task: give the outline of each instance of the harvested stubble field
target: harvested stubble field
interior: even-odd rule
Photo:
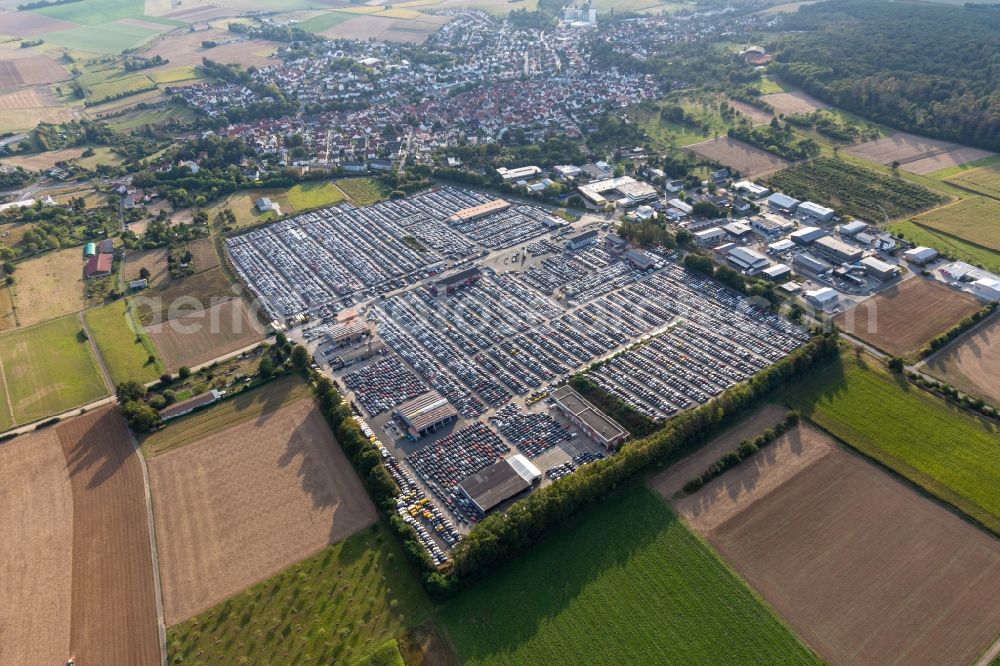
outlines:
[[[720,137],[685,147],[707,158],[728,166],[745,176],[752,177],[780,169],[788,166],[789,162],[766,151],[729,137]]]
[[[298,377],[282,377],[265,385],[245,392],[210,407],[175,419],[169,428],[163,429],[141,436],[141,448],[147,457],[153,457],[174,449],[212,436],[252,419],[260,419],[285,406],[309,396],[309,388]]]
[[[375,522],[375,509],[312,399],[302,399],[253,421],[247,421],[195,443],[150,460],[150,481],[156,515],[157,544],[161,568],[165,621],[171,626],[202,611]]]
[[[1000,200],[976,195],[926,212],[914,218],[914,222],[922,226],[937,230],[963,239],[971,243],[996,251],[1000,251]]]
[[[279,43],[259,40],[233,41],[208,49],[202,47],[202,41],[213,41],[227,42],[233,39],[233,34],[223,29],[213,28],[196,32],[176,31],[164,37],[144,51],[142,55],[149,58],[158,55],[170,60],[169,64],[149,70],[150,73],[176,69],[182,66],[196,66],[202,64],[202,58],[207,57],[215,61],[230,64],[238,64],[244,67],[254,66],[261,67],[278,63],[272,56],[280,45]]]
[[[958,173],[947,178],[947,181],[957,185],[980,193],[995,199],[1000,199],[1000,165],[995,164],[988,166],[983,166]]]
[[[0,331],[7,330],[16,326],[16,324],[13,307],[13,301],[11,289],[6,286],[0,286]]]
[[[659,498],[643,487],[631,487],[606,500],[567,529],[557,531],[526,554],[445,604],[438,613],[464,664],[490,664],[762,663],[813,663],[817,661],[771,611],[708,548],[683,525]]]
[[[842,330],[892,355],[906,357],[915,354],[933,338],[949,329],[954,324],[977,311],[980,307],[978,301],[972,296],[949,288],[936,282],[915,276],[895,285],[862,302],[853,308],[837,316],[834,320]]]
[[[1000,429],[995,424],[976,418],[878,367],[869,365],[863,360],[845,356],[785,390],[784,400],[837,438],[888,467],[1000,535],[1000,495],[995,491],[1000,485]]]
[[[157,625],[157,610],[143,476],[140,459],[135,452],[132,438],[117,408],[109,405],[56,426],[70,476],[73,497],[72,588],[70,653],[81,664],[153,664],[161,661]]]
[[[73,23],[27,11],[18,11],[0,10],[0,30],[5,35],[20,37],[31,37],[48,32],[71,29],[77,27]]]
[[[400,18],[389,15],[377,15],[367,14],[358,16],[351,20],[339,23],[320,33],[331,39],[370,39],[409,43],[422,43],[442,26],[450,20],[449,16],[423,15],[419,18]]]
[[[782,114],[786,116],[811,113],[820,109],[829,108],[828,104],[824,103],[801,91],[766,94],[762,96],[761,100],[770,104],[774,109],[776,114]]]
[[[220,265],[220,260],[216,249],[214,240],[210,238],[204,238],[195,241],[189,242],[188,247],[192,254],[192,262],[196,271],[202,271],[214,268]]]
[[[182,366],[194,366],[230,352],[240,349],[263,339],[263,330],[253,317],[245,302],[239,297],[148,327],[148,334],[159,351],[168,370],[174,372]]]
[[[69,148],[26,155],[20,155],[3,158],[0,162],[7,166],[21,167],[29,171],[49,170],[59,162],[69,161],[80,157],[84,151],[84,147]]]
[[[744,102],[730,99],[728,101],[729,105],[738,111],[749,120],[752,124],[761,124],[768,123],[774,116],[774,114],[758,108]]]
[[[0,507],[0,580],[4,580],[4,593],[0,597],[0,625],[3,629],[3,638],[0,642],[0,664],[56,664],[65,663],[70,647],[71,605],[73,549],[73,498],[67,465],[56,429],[50,428],[19,437],[0,446]]]
[[[51,58],[26,49],[21,53],[5,50],[0,51],[0,90],[29,85],[51,83],[68,79],[70,76],[66,69]]]
[[[98,368],[91,343],[81,337],[82,325],[76,314],[26,328],[20,328],[6,332],[0,338],[0,359],[15,420],[22,424],[56,414],[101,398],[108,392]]]
[[[81,248],[67,248],[18,263],[15,303],[17,307],[22,327],[83,310],[86,305],[84,294],[83,272],[84,264]]]
[[[922,369],[932,375],[956,387],[964,392],[982,397],[995,405],[1000,404],[1000,318],[994,317],[992,322],[977,327],[929,359]]]
[[[1000,543],[865,460],[844,450],[828,435],[808,425],[796,428],[674,506],[825,660],[833,664],[882,663],[942,664],[969,663],[993,642],[1000,617]]]
[[[124,264],[125,276],[127,281],[139,279],[141,270],[145,268],[150,272],[149,287],[155,287],[169,280],[169,276],[167,260],[168,252],[164,247],[155,249],[130,252],[126,255]]]
[[[900,169],[916,174],[921,175],[990,157],[994,154],[981,149],[968,147],[945,141],[900,132],[890,136],[843,149],[845,153],[884,165],[898,163]]]
[[[25,88],[0,95],[0,130],[5,131],[21,128],[32,128],[39,122],[59,123],[70,119],[80,114],[78,109],[68,107],[61,102],[45,87],[40,86],[35,88]]]

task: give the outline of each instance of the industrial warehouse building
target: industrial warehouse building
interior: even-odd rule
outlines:
[[[502,167],[496,169],[497,173],[500,175],[504,182],[510,182],[533,177],[542,174],[542,169],[537,166],[527,166],[523,167],[510,169]]]
[[[789,239],[795,243],[801,245],[809,245],[824,236],[828,235],[827,231],[817,227],[807,226],[801,228],[790,234]]]
[[[471,475],[459,483],[459,488],[463,495],[467,498],[484,514],[495,508],[502,503],[528,490],[541,479],[541,471],[521,454],[516,454],[508,460],[501,460],[490,466]]]
[[[712,227],[710,228],[695,232],[692,235],[696,243],[703,246],[712,245],[726,238],[727,234],[721,227]]]
[[[503,199],[498,198],[488,202],[456,211],[453,215],[448,218],[448,223],[461,223],[474,221],[498,212],[505,211],[510,208],[510,203]]]
[[[655,260],[649,255],[637,249],[630,249],[623,254],[624,258],[635,268],[641,270],[647,270],[651,268],[655,265]]]
[[[791,268],[784,264],[776,264],[761,271],[761,274],[768,279],[774,281],[781,279],[786,279],[790,276]]]
[[[908,262],[918,265],[923,265],[931,261],[937,257],[938,253],[936,250],[923,246],[919,246],[903,252],[903,258]]]
[[[744,194],[751,199],[758,199],[767,196],[771,194],[771,190],[761,185],[759,185],[748,180],[742,180],[733,184],[734,191]]]
[[[369,329],[366,323],[355,319],[347,322],[335,324],[330,329],[326,337],[329,342],[336,346],[358,341],[365,337],[369,333]]]
[[[418,439],[456,420],[458,416],[457,410],[438,391],[430,391],[426,393],[400,405],[396,408],[395,412],[404,423],[411,439]]]
[[[432,294],[436,295],[442,292],[451,293],[460,288],[474,283],[482,277],[481,271],[478,267],[474,266],[445,276],[428,285],[428,289]]]
[[[836,290],[829,287],[824,287],[816,290],[806,291],[804,294],[805,299],[820,309],[826,309],[837,304],[839,296]]]
[[[795,226],[793,222],[777,215],[769,214],[762,214],[751,218],[751,227],[753,231],[767,239],[776,239],[794,230]]]
[[[814,246],[817,250],[838,262],[853,262],[857,261],[862,257],[863,253],[861,249],[848,244],[833,237],[826,236],[818,239],[814,242]]]
[[[807,201],[800,204],[797,209],[798,212],[822,222],[828,222],[834,217],[835,213],[833,209],[820,205],[810,201]]]
[[[658,198],[657,190],[653,186],[636,180],[628,176],[606,179],[579,186],[578,189],[588,206],[594,208],[601,208],[613,202],[619,207],[628,208],[654,201]]]
[[[864,267],[866,275],[873,277],[881,281],[886,281],[896,276],[900,271],[899,267],[880,260],[874,257],[866,257],[861,260],[861,263]]]
[[[751,272],[756,272],[762,270],[770,265],[770,260],[764,255],[754,250],[743,247],[734,247],[728,253],[727,258],[730,264],[737,269]]]
[[[813,256],[813,255],[806,253],[797,254],[793,259],[793,265],[798,268],[804,269],[815,274],[822,274],[830,270],[832,267],[829,263]]]
[[[848,237],[852,237],[866,230],[867,224],[864,222],[856,220],[848,223],[839,225],[837,228],[838,233],[842,236]]]
[[[567,385],[560,388],[551,394],[555,406],[575,424],[596,441],[610,451],[617,449],[619,445],[627,439],[628,433],[622,426],[592,405],[571,387]]]
[[[801,203],[799,200],[780,193],[773,193],[766,199],[768,207],[779,212],[792,212],[796,210]]]
[[[576,250],[596,244],[599,236],[598,232],[591,230],[572,237],[566,241],[566,248],[572,250]]]

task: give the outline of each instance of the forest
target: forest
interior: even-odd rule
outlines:
[[[771,66],[771,73],[800,87],[830,104],[902,130],[1000,151],[1000,10],[1000,6],[968,5],[961,7],[918,3],[863,0],[833,0],[805,6],[785,20],[781,28],[787,34]]]

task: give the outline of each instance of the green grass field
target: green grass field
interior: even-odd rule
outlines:
[[[1000,199],[1000,155],[990,159],[992,164],[956,173],[947,177],[948,182],[980,193],[995,199]]]
[[[81,335],[83,325],[75,314],[0,335],[0,359],[3,363],[8,391],[17,423],[25,423],[65,411],[105,396],[107,392],[89,341]]]
[[[348,664],[390,639],[399,637],[428,618],[431,607],[396,538],[382,521],[220,604],[214,608],[167,631],[167,649],[171,663]]]
[[[92,26],[128,18],[138,18],[143,16],[144,8],[144,0],[87,0],[83,2],[76,2],[37,9],[32,11],[39,14],[83,25]]]
[[[285,405],[309,395],[308,387],[297,377],[290,376],[281,378],[221,402],[209,408],[171,420],[165,428],[142,436],[140,440],[140,447],[147,457],[152,457],[229,428],[243,421],[270,413]]]
[[[117,54],[126,49],[137,47],[162,31],[120,24],[106,24],[83,26],[69,30],[48,32],[38,36],[46,41],[46,43],[76,51],[103,54]]]
[[[331,11],[313,17],[299,23],[296,27],[315,33],[320,33],[346,21],[357,18],[357,14],[344,12]]]
[[[658,147],[662,148],[686,146],[711,139],[717,135],[724,136],[732,124],[723,119],[718,110],[719,99],[707,98],[701,101],[683,100],[666,100],[649,108],[644,105],[634,107],[628,111],[630,116],[651,138]],[[703,124],[709,127],[706,131],[694,125],[682,124],[665,120],[660,115],[660,109],[675,104],[682,106],[688,115],[697,121],[699,125]]]
[[[7,400],[7,388],[2,376],[0,376],[0,433],[10,428],[13,424],[13,419]]]
[[[145,332],[135,333],[136,328],[126,310],[128,306],[126,299],[120,299],[110,304],[85,311],[86,320],[98,350],[101,355],[115,385],[131,379],[146,383],[157,379],[165,369],[153,344]],[[156,362],[151,364],[147,362],[150,355],[156,356]]]
[[[296,211],[333,205],[345,199],[344,193],[331,182],[309,182],[297,184],[288,190],[286,197]]]
[[[438,614],[463,663],[471,665],[684,664],[787,664],[819,662],[763,602],[672,514],[664,502],[647,489],[638,485],[613,496],[572,526],[553,535],[528,554],[493,573],[491,577],[446,603]]]
[[[974,196],[922,213],[913,220],[922,226],[961,238],[973,244],[1000,252],[1000,200],[982,196]]]
[[[838,438],[904,476],[934,495],[951,504],[996,532],[1000,533],[1000,437],[1000,429],[974,418],[879,368],[866,364],[863,360],[845,355],[838,361],[810,374],[809,378],[788,388],[784,397],[786,402]]]
[[[85,86],[88,99],[95,103],[155,88],[155,84],[150,78],[143,74],[135,74],[117,78],[113,78],[101,83]]]
[[[201,78],[200,75],[193,65],[188,65],[157,72],[149,73],[149,78],[154,82],[158,84],[169,84]]]
[[[153,126],[163,125],[171,120],[177,120],[182,122],[195,120],[196,114],[190,109],[169,104],[160,108],[139,110],[109,119],[104,122],[117,131],[127,131],[148,125]],[[159,157],[164,151],[160,151],[144,159],[151,161]]]
[[[87,157],[81,157],[74,160],[74,163],[81,167],[89,170],[93,170],[100,164],[105,164],[115,166],[122,164],[124,160],[109,147],[103,146],[96,146],[92,148],[94,155]]]
[[[952,235],[928,228],[911,221],[901,221],[891,225],[890,230],[917,244],[932,247],[953,257],[973,264],[982,266],[988,270],[995,272],[1000,272],[1000,253],[974,245]]]
[[[388,198],[389,192],[385,186],[380,182],[371,178],[349,178],[336,181],[336,185],[351,201],[356,206],[364,206],[379,202]]]
[[[406,666],[399,648],[397,641],[394,639],[389,639],[378,646],[370,652],[353,662],[351,666]]]

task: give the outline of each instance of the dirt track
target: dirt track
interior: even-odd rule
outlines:
[[[163,590],[165,619],[168,626],[186,619],[305,558],[375,521],[375,510],[359,480],[340,449],[311,399],[304,399],[152,459],[149,464]]]
[[[681,513],[823,658],[834,664],[968,664],[994,642],[1000,622],[1000,541],[970,525],[866,461],[844,450],[824,434],[804,425],[676,505]]]
[[[3,592],[0,596],[0,664],[16,664],[24,666],[63,663],[69,655],[70,635],[71,576],[73,553],[73,501],[70,482],[62,449],[56,431],[51,429],[17,438],[0,446],[0,576]]]
[[[56,429],[69,470],[73,497],[72,619],[70,652],[81,666],[91,664],[136,666],[161,663],[149,535],[141,467],[125,424],[116,407],[107,406],[59,425]]]

